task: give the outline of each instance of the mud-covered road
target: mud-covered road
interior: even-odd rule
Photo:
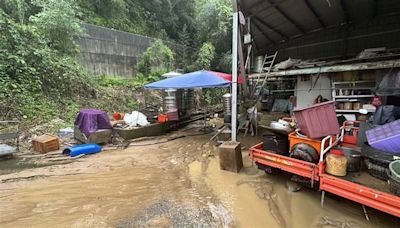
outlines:
[[[107,151],[94,155],[81,158],[69,164],[30,168],[0,175],[0,227],[138,227],[142,226],[159,227],[396,227],[399,223],[398,219],[372,209],[368,209],[371,221],[366,222],[361,206],[341,198],[328,195],[323,210],[320,206],[320,192],[304,189],[298,192],[288,192],[286,185],[287,179],[285,175],[269,176],[253,167],[247,156],[247,151],[243,150],[245,168],[238,174],[226,172],[219,169],[217,148],[209,141],[210,135],[201,135],[181,138],[170,142],[143,146],[131,146],[124,150]],[[240,140],[246,149],[260,140],[256,138],[248,137]],[[150,144],[164,139],[160,138],[156,140],[148,140],[137,144]],[[171,134],[184,135],[196,133],[180,131]]]

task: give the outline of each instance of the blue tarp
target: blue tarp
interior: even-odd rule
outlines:
[[[184,89],[203,88],[207,88],[226,87],[230,85],[230,82],[208,71],[202,70],[203,71],[198,71],[185,74],[171,78],[166,79],[158,81],[153,83],[147,84],[144,87],[147,89],[170,89],[168,88],[177,89]]]

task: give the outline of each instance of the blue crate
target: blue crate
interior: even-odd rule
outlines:
[[[367,131],[366,132],[367,139],[370,146],[376,149],[377,149],[389,152],[395,154],[400,154],[400,120],[396,120],[396,121],[383,125]]]

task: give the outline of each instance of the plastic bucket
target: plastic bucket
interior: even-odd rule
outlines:
[[[400,196],[400,161],[398,160],[394,160],[396,161],[392,161],[389,165],[388,175],[389,179],[390,191],[395,195]]]
[[[394,160],[396,161],[392,161],[389,165],[389,170],[391,174],[391,177],[395,179],[400,182],[400,160]]]

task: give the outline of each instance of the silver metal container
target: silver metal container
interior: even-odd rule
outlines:
[[[226,114],[224,115],[231,114],[232,109],[231,102],[232,95],[230,94],[224,94],[223,97],[223,102],[224,114]]]
[[[260,73],[262,69],[263,66],[264,56],[258,56],[256,57],[255,57],[253,62],[252,71],[256,73]]]
[[[174,96],[165,96],[164,99],[164,111],[167,112],[176,111],[178,109],[177,106],[176,97]]]
[[[184,110],[184,113],[188,115],[191,114],[192,111],[194,107],[194,90],[190,89],[187,89],[183,91],[183,105],[182,109]]]
[[[163,92],[165,92],[165,97],[174,96],[175,98],[177,91],[177,89],[167,89]]]

